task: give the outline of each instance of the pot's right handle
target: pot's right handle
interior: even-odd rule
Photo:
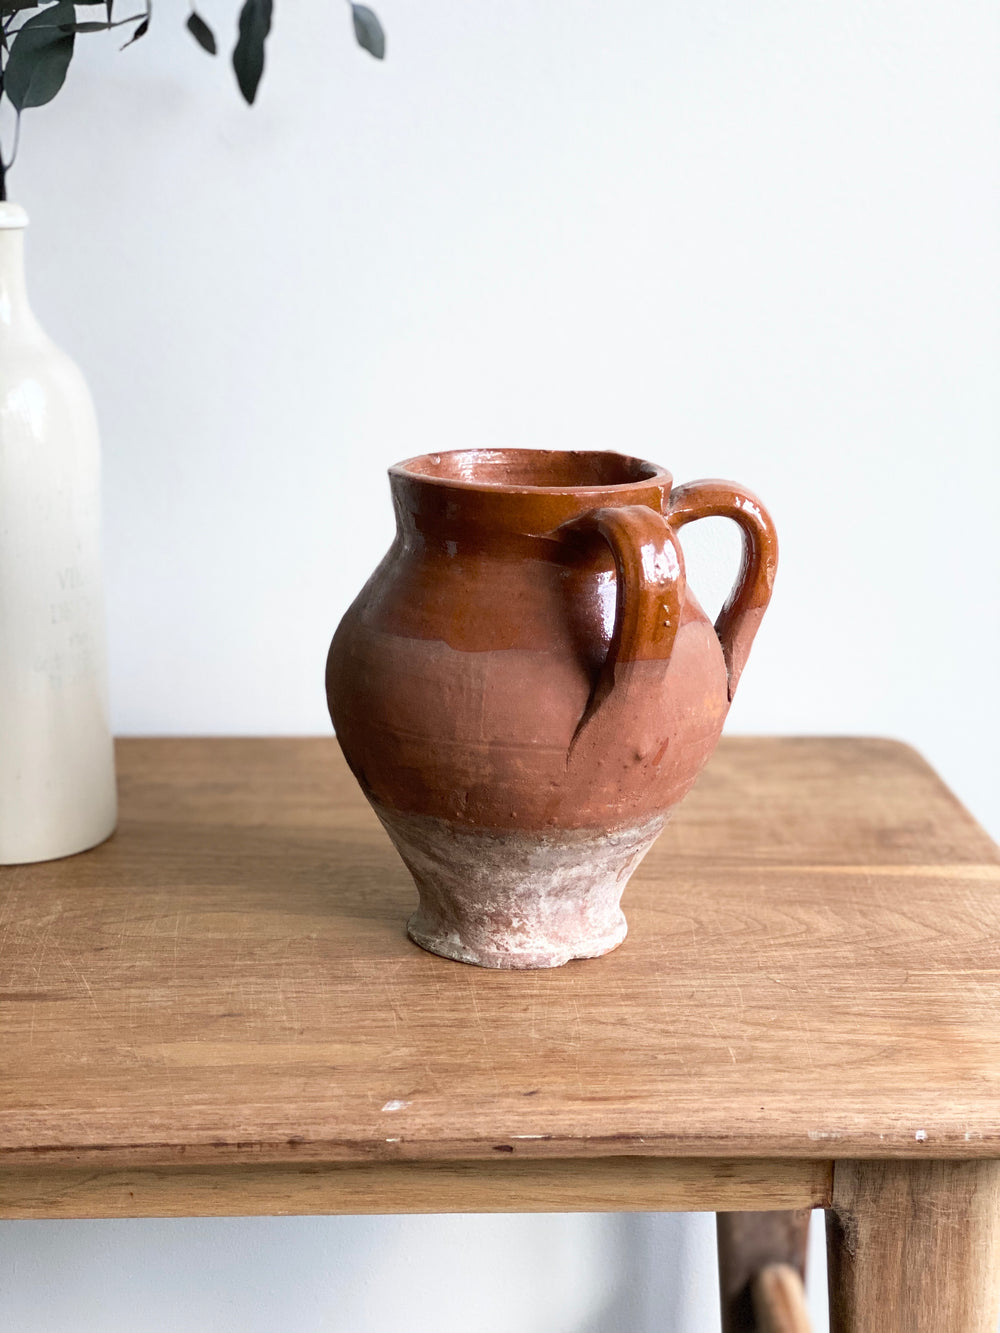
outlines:
[[[777,565],[778,545],[774,525],[766,509],[754,495],[733,483],[721,480],[699,480],[675,488],[670,495],[667,522],[675,528],[704,517],[726,517],[734,520],[742,529],[743,543],[741,567],[735,584],[715,623],[715,629],[722,647],[728,676],[728,693],[731,701],[771,594]]]

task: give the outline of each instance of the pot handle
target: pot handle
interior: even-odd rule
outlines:
[[[636,662],[669,659],[679,624],[685,589],[684,563],[678,540],[662,514],[644,505],[596,508],[568,524],[567,529],[583,534],[594,533],[606,540],[614,559],[617,587],[615,621],[606,658],[574,737],[574,746],[593,716],[612,695],[623,703]]]
[[[754,495],[733,483],[721,480],[699,480],[675,488],[668,499],[667,522],[675,528],[704,517],[728,517],[741,527],[743,540],[741,567],[735,584],[715,623],[715,629],[722,647],[728,676],[728,695],[732,699],[762,617],[771,597],[778,556],[778,544],[774,525],[766,509]]]

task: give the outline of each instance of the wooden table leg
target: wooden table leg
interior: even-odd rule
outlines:
[[[792,1266],[804,1278],[810,1210],[722,1212],[717,1214],[717,1236],[723,1333],[755,1333],[758,1327],[754,1314],[751,1286],[754,1279],[767,1265],[784,1263]]]
[[[811,1324],[808,1314],[803,1281],[797,1269],[786,1263],[777,1263],[766,1266],[753,1280],[752,1291],[757,1333],[811,1333]]]
[[[882,1161],[837,1162],[827,1228],[828,1241],[831,1333],[996,1333],[1000,1302],[1000,1161]]]

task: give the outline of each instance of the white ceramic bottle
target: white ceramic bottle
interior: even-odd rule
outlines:
[[[18,206],[0,201],[0,864],[31,862],[66,856],[93,846],[111,835],[116,822],[116,790],[107,698],[107,667],[100,551],[100,489],[98,436],[91,398],[79,369],[44,334],[27,304],[22,243],[28,216]]]

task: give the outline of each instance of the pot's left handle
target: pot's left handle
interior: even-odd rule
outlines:
[[[616,570],[616,602],[615,621],[606,658],[585,711],[577,727],[574,745],[598,710],[612,697],[624,704],[635,663],[653,660],[668,661],[680,622],[685,587],[684,564],[678,540],[665,518],[656,510],[641,505],[593,509],[566,526],[570,531],[599,534],[610,547]]]

